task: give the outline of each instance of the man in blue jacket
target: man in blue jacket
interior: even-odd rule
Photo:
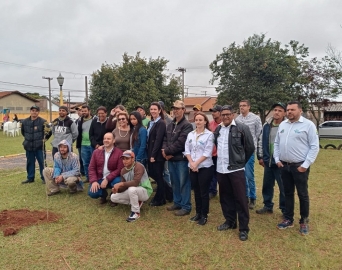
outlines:
[[[256,210],[256,214],[262,214],[273,213],[273,208],[274,204],[273,202],[274,188],[275,182],[276,180],[278,185],[279,191],[279,207],[284,215],[285,209],[285,198],[283,185],[280,170],[276,164],[273,156],[274,148],[274,143],[275,139],[278,129],[280,123],[285,119],[286,111],[286,106],[282,103],[275,103],[272,107],[273,116],[268,119],[263,126],[262,132],[258,139],[257,154],[258,159],[260,165],[264,167],[264,172],[262,192],[264,205],[263,208]]]

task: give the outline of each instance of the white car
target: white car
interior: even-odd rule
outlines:
[[[327,121],[319,125],[319,138],[341,139],[342,139],[342,121]]]

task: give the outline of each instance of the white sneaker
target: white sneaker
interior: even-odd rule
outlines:
[[[126,220],[127,222],[131,222],[136,221],[139,217],[140,219],[140,213],[133,212],[132,211],[130,215]]]

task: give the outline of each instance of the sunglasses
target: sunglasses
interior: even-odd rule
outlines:
[[[126,120],[126,118],[118,118],[118,121],[122,121]]]

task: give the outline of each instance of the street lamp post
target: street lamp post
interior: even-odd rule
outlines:
[[[60,87],[60,106],[63,106],[63,98],[62,87],[64,82],[64,78],[61,74],[61,72],[57,78],[58,83]]]

